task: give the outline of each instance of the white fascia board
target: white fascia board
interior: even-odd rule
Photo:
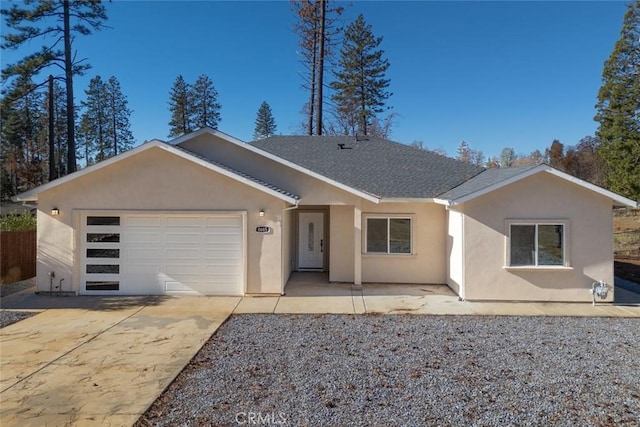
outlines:
[[[195,137],[205,134],[210,134],[256,154],[293,169],[317,179],[328,184],[343,190],[351,194],[376,204],[380,203],[381,198],[375,195],[370,194],[353,188],[333,180],[280,157],[255,147],[250,144],[237,139],[217,130],[206,127],[184,136],[180,137],[168,142],[168,144],[174,145],[178,145]]]
[[[639,206],[638,202],[625,197],[611,191],[590,183],[581,179],[575,177],[559,170],[549,167],[548,172],[556,176],[563,178],[568,181],[574,183],[611,199],[612,201],[624,206],[635,208]]]
[[[154,147],[159,147],[166,144],[158,140],[153,140],[149,142],[144,143],[132,149],[110,158],[55,180],[34,188],[26,192],[24,192],[13,197],[14,201],[37,201],[37,195],[42,192],[66,183],[76,179],[100,169]]]
[[[452,205],[451,201],[449,200],[437,198],[433,198],[433,203],[439,204],[448,207]]]
[[[436,203],[435,199],[431,198],[381,198],[379,203]]]
[[[450,206],[461,204],[518,181],[541,172],[549,173],[570,182],[609,198],[613,201],[625,206],[634,207],[638,207],[638,203],[632,200],[573,176],[547,165],[542,164],[523,172],[508,179],[499,182],[460,198],[448,202]]]

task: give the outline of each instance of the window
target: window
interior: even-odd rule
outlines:
[[[411,218],[381,217],[369,217],[366,221],[366,253],[373,253],[400,254],[410,254],[412,249],[411,234]]]
[[[565,223],[536,223],[533,222],[529,223],[511,223],[509,226],[509,266],[566,266],[565,241]]]
[[[85,219],[87,219],[87,225],[92,226],[90,225],[101,226],[120,226],[120,217],[114,216],[89,216]]]

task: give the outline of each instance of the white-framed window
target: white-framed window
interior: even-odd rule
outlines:
[[[553,267],[569,267],[567,241],[569,224],[567,220],[507,220],[507,230],[506,265],[510,267]]]
[[[412,218],[407,216],[395,216],[375,215],[375,216],[365,216],[366,227],[365,252],[369,254],[412,254]]]

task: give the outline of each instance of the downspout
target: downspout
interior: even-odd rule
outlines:
[[[281,295],[285,295],[284,289],[286,285],[286,283],[284,277],[284,270],[283,266],[282,261],[284,258],[284,246],[282,240],[282,231],[281,233],[281,275],[283,279],[282,287],[281,291]],[[284,212],[293,210],[298,209],[299,205],[299,201],[297,199],[295,203],[293,206],[287,208],[283,208],[282,210],[283,214],[282,216],[281,227],[284,222]],[[291,260],[291,259],[287,260],[290,264]],[[288,245],[291,242],[287,242]],[[287,280],[288,282],[288,278],[287,276]]]

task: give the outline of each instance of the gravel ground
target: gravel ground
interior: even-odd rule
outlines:
[[[535,317],[430,316],[406,315],[234,315],[224,324],[185,369],[139,420],[136,426],[203,425],[415,426],[575,425],[640,426],[640,319]]]
[[[39,313],[35,312],[24,312],[14,311],[0,310],[0,328],[3,328],[7,326],[30,317]]]
[[[26,280],[9,284],[0,284],[0,298],[13,294],[29,288],[35,286],[35,278],[31,278]],[[33,312],[24,312],[0,310],[0,328],[4,328],[4,327],[22,320],[37,314]],[[1,298],[0,300],[0,308],[2,305]]]

